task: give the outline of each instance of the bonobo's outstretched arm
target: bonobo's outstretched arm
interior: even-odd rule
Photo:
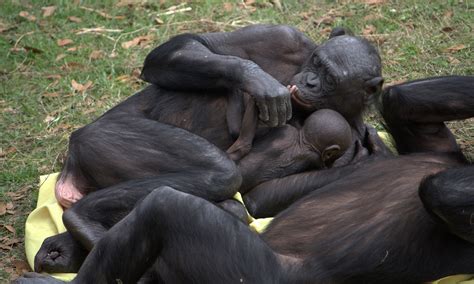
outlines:
[[[291,116],[290,94],[285,87],[310,55],[316,45],[300,32],[288,26],[262,25],[256,25],[225,33],[209,33],[200,35],[186,34],[176,36],[153,50],[146,58],[142,72],[142,78],[146,81],[172,90],[198,90],[209,91],[221,89],[238,90],[248,93],[254,97],[260,112],[260,118],[265,122],[269,122],[270,126],[283,125]]]
[[[339,168],[333,168],[325,170],[320,170],[301,173],[292,175],[282,178],[270,180],[259,185],[243,196],[244,201],[249,212],[253,217],[257,218],[272,217],[287,208],[297,200],[309,193],[350,174],[356,169],[362,165],[362,163],[358,163]]]

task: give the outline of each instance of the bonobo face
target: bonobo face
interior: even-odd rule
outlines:
[[[303,67],[300,73],[296,74],[290,83],[297,86],[298,91],[293,94],[292,99],[293,105],[297,108],[311,112],[318,109],[327,108],[335,110],[342,114],[348,120],[361,113],[369,96],[379,91],[383,82],[381,75],[381,62],[377,50],[364,39],[352,36],[343,35],[332,38],[315,49],[311,56]]]

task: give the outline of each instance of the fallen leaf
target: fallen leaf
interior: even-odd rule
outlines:
[[[81,84],[77,82],[74,79],[73,81],[72,79],[71,84],[73,88],[73,89],[79,92],[84,92],[92,86],[93,82],[91,81],[86,82],[85,84]]]
[[[0,244],[0,249],[5,250],[12,250],[12,247],[2,244]]]
[[[43,17],[49,17],[53,15],[56,9],[56,6],[46,6],[48,7],[44,7],[40,8],[43,10]]]
[[[82,21],[82,19],[78,17],[74,16],[70,16],[69,18],[68,16],[68,20],[72,22],[79,23],[83,22]]]
[[[224,3],[223,4],[223,10],[227,12],[229,12],[233,11],[234,7],[232,3],[226,2]]]
[[[459,61],[457,58],[450,56],[448,56],[448,61],[452,64],[456,65],[460,63],[460,59]]]
[[[65,46],[73,43],[73,40],[69,39],[61,39],[57,40],[57,45],[60,46]]]
[[[16,238],[10,239],[7,237],[5,238],[4,238],[2,242],[4,242],[2,243],[8,246],[14,245],[22,242],[20,240]]]
[[[369,35],[374,34],[376,31],[376,27],[372,25],[366,25],[362,32],[362,34],[366,36]]]
[[[459,45],[455,45],[445,49],[444,51],[447,52],[454,53],[466,48],[467,47],[463,44],[457,44]]]
[[[244,0],[245,5],[251,5],[255,3],[255,0]]]
[[[445,12],[443,16],[445,19],[449,19],[452,18],[453,14],[453,11],[449,10]]]
[[[91,52],[89,56],[90,59],[95,60],[102,58],[104,56],[104,52],[101,50],[95,50]]]
[[[14,227],[10,225],[4,225],[5,228],[9,231],[14,234],[16,234],[16,231]]]
[[[333,16],[330,15],[326,15],[319,18],[314,21],[317,26],[322,25],[320,24],[330,25],[334,23],[335,19]]]
[[[25,197],[24,193],[18,192],[9,192],[5,194],[10,197],[15,201],[22,199]]]
[[[298,14],[300,15],[299,16],[304,20],[308,20],[313,14],[313,12],[302,12]]]
[[[58,80],[62,78],[61,75],[57,74],[50,74],[52,75],[48,75],[44,78]]]
[[[362,2],[368,5],[377,5],[382,4],[386,2],[386,0],[365,0]]]
[[[382,18],[382,15],[378,14],[368,14],[370,15],[366,15],[364,18],[364,21],[370,21],[380,19]]]
[[[159,18],[155,18],[155,20],[156,24],[160,25],[164,24],[164,21],[163,20]]]
[[[85,66],[83,64],[76,62],[67,62],[62,66],[61,67],[60,66],[61,70],[66,70],[83,69]]]
[[[17,28],[17,26],[10,26],[0,21],[0,33],[1,33]]]
[[[281,0],[271,0],[271,1],[276,8],[281,11],[282,11],[282,5],[280,1]]]
[[[23,48],[27,51],[39,54],[42,53],[43,53],[43,51],[37,48],[29,46],[23,46]]]
[[[139,36],[135,38],[130,41],[124,42],[121,46],[126,49],[137,46],[143,46],[154,38],[153,37],[152,35],[147,35],[145,36]]]
[[[5,203],[1,202],[0,203],[0,216],[5,215],[7,210],[6,205]]]
[[[69,52],[74,52],[78,50],[78,47],[71,47],[66,50]]]
[[[18,275],[22,275],[26,272],[32,271],[31,270],[28,263],[26,261],[22,260],[15,260],[12,262],[15,267],[16,272]]]
[[[4,157],[5,156],[16,152],[18,150],[14,147],[12,146],[10,147],[4,151],[3,152],[0,148],[0,157]]]
[[[56,57],[55,61],[58,61],[66,57],[68,55],[64,54],[60,54]]]
[[[44,118],[43,122],[48,123],[52,122],[55,118],[54,116],[47,115],[45,119]]]
[[[328,27],[324,28],[323,28],[320,33],[322,34],[320,35],[326,35],[326,36],[330,34],[332,30],[332,28]]]
[[[21,11],[19,14],[19,16],[28,20],[29,21],[35,21],[36,19],[37,18],[33,15],[29,14],[29,12],[25,11]]]
[[[452,32],[454,29],[452,27],[446,26],[448,27],[443,27],[442,30],[444,32]]]

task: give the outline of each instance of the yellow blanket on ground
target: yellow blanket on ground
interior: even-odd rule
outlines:
[[[25,247],[27,259],[30,267],[34,267],[34,258],[45,238],[67,231],[66,230],[62,221],[63,208],[57,203],[54,192],[55,184],[58,176],[58,172],[53,174],[40,176],[40,185],[37,206],[30,214],[27,219],[25,226]],[[444,278],[434,282],[434,284],[452,284],[456,283],[469,284],[474,284],[474,275],[457,275]],[[257,232],[264,230],[272,218],[256,219],[251,218],[253,221],[250,226]],[[51,276],[67,281],[72,280],[76,274],[72,273],[58,273]],[[236,198],[242,200],[239,194]]]

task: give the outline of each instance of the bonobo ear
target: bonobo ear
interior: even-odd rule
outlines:
[[[322,154],[322,159],[324,164],[326,164],[326,162],[332,162],[337,158],[340,156],[341,149],[339,145],[332,145],[325,148]]]
[[[364,82],[364,87],[365,91],[369,94],[375,94],[380,92],[381,91],[384,80],[382,77],[375,77],[373,78],[368,80]]]
[[[329,38],[332,38],[337,36],[346,35],[353,35],[352,31],[349,29],[341,27],[335,27],[331,32],[329,36]]]

